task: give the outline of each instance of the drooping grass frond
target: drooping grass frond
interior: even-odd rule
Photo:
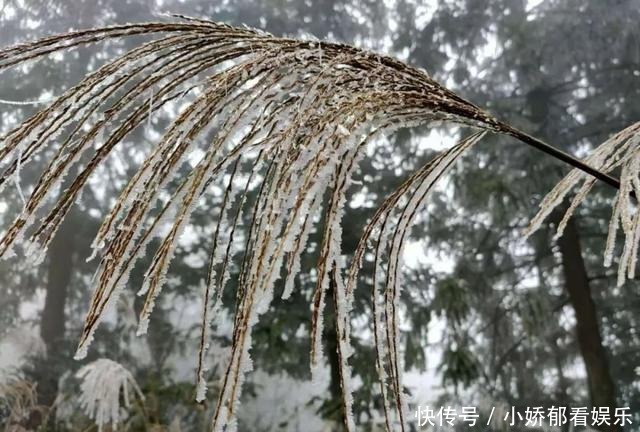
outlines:
[[[612,263],[618,230],[621,225],[625,238],[625,242],[618,269],[618,286],[622,285],[627,277],[634,279],[640,241],[640,214],[636,197],[640,197],[640,121],[615,134],[603,143],[584,160],[587,164],[605,173],[610,173],[616,170],[621,170],[620,185],[614,201],[604,256],[604,264],[608,267]],[[596,183],[596,179],[575,168],[558,183],[541,202],[539,211],[524,234],[529,235],[539,229],[542,223],[564,200],[571,191],[580,184],[577,191],[557,228],[556,239],[562,235],[569,219],[580,204],[586,197]]]
[[[355,252],[355,256],[349,269],[346,292],[350,299],[355,288],[363,257],[369,241],[376,235],[372,298],[374,336],[376,355],[376,367],[379,373],[381,393],[383,397],[385,417],[387,429],[391,430],[390,406],[387,395],[393,395],[392,400],[404,431],[407,427],[405,423],[406,405],[401,385],[401,370],[398,352],[399,328],[398,311],[401,285],[400,280],[400,265],[405,237],[413,219],[425,202],[432,188],[462,154],[481,139],[486,132],[480,132],[471,136],[434,158],[408,178],[405,182],[384,201],[366,227]],[[387,263],[386,270],[381,269],[381,263],[385,250]],[[380,296],[377,279],[385,279],[382,283],[383,291]]]
[[[130,388],[134,393],[134,397],[145,399],[132,374],[120,364],[107,358],[102,358],[85,365],[75,375],[82,380],[79,401],[86,414],[96,423],[100,432],[104,425],[111,423],[114,428],[116,428],[121,418],[121,395],[124,402],[124,407],[129,408],[131,404]]]
[[[29,418],[37,414],[44,418],[47,414],[49,408],[38,404],[36,386],[34,383],[21,379],[12,379],[5,382],[0,383],[0,406],[7,415],[2,419],[0,424],[5,423],[5,431],[10,431],[25,430],[20,425],[26,423]]]
[[[350,314],[358,273],[369,239],[375,241],[375,281],[372,294],[377,362],[388,430],[396,417],[403,431],[407,428],[398,352],[401,249],[412,221],[434,184],[460,155],[481,138],[482,133],[472,135],[416,172],[382,204],[365,231],[351,266],[344,264],[341,242],[346,193],[366,147],[377,136],[401,127],[443,121],[518,136],[518,132],[436,83],[427,74],[391,58],[341,44],[280,38],[255,30],[189,19],[173,23],[135,24],[68,33],[0,51],[0,70],[47,54],[106,39],[137,35],[158,36],[97,69],[45,108],[0,138],[0,188],[19,183],[20,168],[48,149],[54,155],[26,198],[23,210],[0,239],[0,255],[9,257],[17,244],[25,245],[28,256],[40,261],[64,217],[94,173],[135,129],[144,128],[152,114],[183,99],[188,92],[195,96],[164,131],[107,214],[93,242],[94,255],[100,257],[94,292],[76,356],[85,357],[97,326],[123,290],[132,269],[152,244],[157,244],[138,295],[145,296],[139,323],[139,334],[145,333],[179,239],[200,199],[213,183],[225,191],[215,226],[204,292],[197,374],[197,400],[204,400],[210,325],[218,315],[230,275],[230,264],[236,255],[241,262],[230,358],[222,376],[213,425],[215,431],[235,426],[235,414],[245,374],[252,368],[249,353],[254,325],[271,304],[278,279],[284,275],[284,299],[292,293],[311,230],[322,213],[323,226],[311,312],[311,371],[321,365],[324,308],[328,291],[333,292],[346,428],[353,431],[350,358]],[[233,236],[242,220],[248,220],[241,246]],[[65,176],[76,171],[66,185]]]

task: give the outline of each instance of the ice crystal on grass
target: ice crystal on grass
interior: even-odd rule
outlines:
[[[144,400],[144,396],[130,372],[117,362],[103,358],[86,365],[77,372],[76,377],[81,379],[81,392],[79,400],[82,408],[89,417],[93,419],[100,432],[104,425],[111,423],[114,431],[121,419],[121,400],[124,400],[124,408],[130,408],[132,396]],[[133,394],[129,395],[132,389]]]
[[[618,268],[618,286],[622,285],[626,278],[634,279],[640,241],[640,212],[638,208],[638,199],[640,192],[640,121],[613,135],[602,144],[585,160],[589,165],[607,174],[620,169],[620,186],[613,203],[613,211],[609,226],[604,255],[604,263],[608,268],[612,263],[618,230],[621,226],[625,240]],[[575,168],[553,188],[540,204],[540,210],[526,230],[527,236],[539,229],[543,222],[565,199],[573,189],[580,185],[557,228],[556,239],[562,235],[569,219],[577,208],[585,199],[595,184],[596,179]]]
[[[3,422],[8,426],[4,430],[13,432],[17,432],[27,430],[20,426],[24,424],[36,413],[44,417],[48,414],[50,408],[38,404],[37,387],[34,383],[14,377],[4,382],[0,382],[0,405],[5,415]]]
[[[229,359],[222,373],[212,427],[215,431],[233,429],[244,377],[253,367],[250,355],[253,327],[270,306],[277,281],[284,276],[284,299],[293,293],[312,229],[323,226],[316,267],[317,280],[312,299],[311,370],[321,364],[325,302],[334,302],[343,404],[346,430],[354,430],[350,316],[360,267],[365,251],[374,248],[376,275],[372,296],[378,369],[387,429],[396,421],[406,430],[406,401],[402,390],[399,348],[399,320],[402,248],[415,215],[422,208],[433,185],[461,155],[489,130],[522,138],[522,134],[438,84],[424,72],[391,58],[336,43],[279,38],[261,31],[179,16],[176,21],[125,25],[72,32],[0,50],[0,71],[50,53],[114,38],[143,35],[156,37],[99,68],[36,114],[0,138],[0,189],[39,153],[54,146],[54,155],[34,186],[22,212],[0,238],[0,254],[8,257],[16,244],[25,244],[33,255],[41,257],[67,213],[95,172],[136,128],[149,128],[153,114],[177,100],[185,105],[161,134],[102,222],[92,246],[99,261],[95,287],[76,356],[84,357],[100,321],[122,292],[139,258],[152,254],[139,295],[146,297],[139,320],[139,333],[145,333],[155,303],[162,290],[181,235],[191,222],[192,214],[213,183],[224,192],[217,215],[205,282],[197,370],[197,400],[206,398],[206,352],[210,342],[210,327],[219,314],[233,263],[238,265],[236,304]],[[410,175],[406,182],[383,202],[367,226],[351,264],[346,263],[341,244],[346,198],[360,160],[367,155],[366,146],[376,137],[399,128],[431,123],[450,122],[481,129]],[[117,421],[120,387],[131,383],[129,372],[105,359],[84,368],[86,409],[102,424]],[[61,186],[69,172],[77,172],[64,191]],[[240,239],[233,238],[240,223],[247,220]],[[619,212],[626,230],[628,213]],[[181,99],[193,90],[193,100]]]

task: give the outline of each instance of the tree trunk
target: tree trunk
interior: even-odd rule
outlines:
[[[74,249],[77,229],[73,210],[63,223],[51,244],[48,253],[49,257],[47,272],[47,280],[45,302],[40,323],[40,334],[47,347],[47,364],[54,366],[42,371],[38,384],[38,393],[39,403],[46,406],[52,406],[58,390],[58,367],[64,354],[65,340],[65,325],[66,321],[65,308],[69,285],[72,273]]]
[[[571,406],[569,394],[569,383],[564,372],[564,362],[558,341],[558,335],[553,335],[549,338],[549,342],[554,352],[554,359],[558,377],[558,382],[556,392],[556,397],[557,405],[561,407],[567,407]],[[569,432],[571,424],[568,422],[561,426],[561,432]]]
[[[577,340],[585,365],[592,407],[609,407],[613,422],[613,415],[616,405],[615,386],[610,373],[606,352],[603,346],[599,325],[599,321],[590,289],[586,268],[581,252],[581,246],[575,222],[571,218],[559,243],[566,286],[570,301],[575,313]],[[613,425],[605,427],[601,430],[612,431],[620,431],[619,427]]]

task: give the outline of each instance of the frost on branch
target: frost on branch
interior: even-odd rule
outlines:
[[[412,222],[432,187],[461,154],[482,136],[477,133],[435,158],[415,173],[384,202],[365,230],[353,262],[347,266],[341,244],[346,195],[358,164],[372,138],[398,128],[444,121],[502,133],[513,133],[509,128],[431,79],[427,74],[391,58],[334,43],[279,38],[260,31],[182,17],[174,22],[131,24],[68,33],[0,50],[0,71],[50,53],[108,39],[140,35],[156,37],[104,65],[0,139],[0,189],[15,183],[20,168],[45,151],[53,154],[27,198],[22,212],[0,237],[0,254],[7,258],[18,245],[39,261],[67,213],[89,180],[134,130],[148,128],[151,115],[176,102],[185,105],[153,146],[104,219],[91,246],[99,260],[94,292],[75,357],[84,357],[102,318],[125,288],[131,271],[142,256],[152,256],[139,294],[145,298],[137,331],[143,335],[163,287],[180,237],[191,222],[192,213],[213,183],[224,190],[221,207],[212,220],[213,243],[204,288],[197,372],[197,400],[205,399],[209,329],[217,319],[234,261],[239,267],[231,355],[222,373],[213,430],[232,430],[245,374],[252,369],[250,352],[253,328],[272,301],[276,284],[283,276],[284,298],[292,294],[311,230],[320,219],[324,222],[316,269],[317,281],[312,300],[311,370],[323,362],[322,341],[325,302],[334,301],[346,429],[355,430],[352,407],[350,316],[359,267],[369,240],[375,239],[376,277],[373,304],[378,368],[388,430],[396,420],[406,431],[406,402],[402,391],[398,325],[402,246]],[[240,223],[248,221],[239,239],[233,237]],[[84,371],[88,377],[97,371],[95,365]],[[69,172],[78,173],[64,182]]]
[[[130,388],[134,391],[133,397],[137,396],[144,401],[144,396],[130,372],[117,362],[104,358],[85,365],[75,375],[82,380],[80,387],[81,391],[79,399],[81,406],[89,417],[93,419],[100,432],[104,425],[111,423],[115,431],[121,418],[121,394],[124,401],[124,407],[128,409],[131,403]]]
[[[624,245],[618,268],[618,286],[622,285],[627,277],[634,279],[640,241],[640,211],[638,211],[638,199],[640,192],[640,121],[615,134],[598,147],[584,162],[606,174],[620,169],[620,186],[615,198],[604,255],[604,264],[608,267],[612,263],[617,234],[620,226],[625,237]],[[575,168],[556,185],[543,200],[540,205],[540,210],[526,230],[526,235],[530,235],[537,230],[554,209],[562,203],[571,190],[580,185],[557,229],[556,238],[561,237],[568,221],[580,203],[584,200],[595,184],[597,179]]]

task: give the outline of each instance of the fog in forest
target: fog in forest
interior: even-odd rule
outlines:
[[[408,117],[391,132],[372,138],[346,189],[338,258],[345,270],[358,250],[360,238],[379,207],[413,174],[466,139],[474,141],[444,173],[412,220],[400,251],[397,308],[399,376],[407,404],[405,424],[394,413],[385,421],[385,410],[395,410],[395,401],[380,383],[372,293],[392,264],[379,265],[374,241],[365,253],[347,319],[354,353],[350,358],[353,421],[359,430],[449,430],[526,428],[524,414],[537,406],[546,413],[543,421],[526,425],[533,430],[640,431],[640,286],[633,271],[640,232],[636,197],[622,203],[615,189],[599,182],[584,192],[577,187],[551,207],[545,218],[534,219],[544,198],[573,167],[501,132],[475,136],[476,123],[452,125],[447,117],[421,126]],[[98,259],[90,260],[92,241],[123,190],[169,127],[202,94],[185,88],[156,110],[162,97],[160,85],[146,96],[143,118],[92,173],[38,263],[34,250],[17,246],[16,255],[0,261],[0,429],[8,431],[99,431],[94,395],[113,386],[119,431],[210,431],[224,371],[234,354],[232,343],[244,269],[243,253],[252,250],[251,214],[239,215],[221,278],[229,277],[210,329],[202,331],[202,315],[211,249],[231,231],[215,228],[245,202],[227,203],[228,189],[245,187],[246,208],[261,200],[257,184],[270,175],[266,164],[255,178],[249,162],[238,162],[201,194],[189,220],[175,240],[176,248],[144,335],[137,335],[140,318],[149,305],[137,291],[151,283],[145,273],[155,258],[150,247],[133,268],[116,303],[107,311],[84,360],[73,360],[98,279]],[[367,52],[387,55],[425,72],[437,82],[501,120],[581,159],[615,134],[640,120],[640,0],[511,0],[287,0],[26,1],[0,0],[0,46],[5,47],[68,31],[140,22],[195,23],[190,16],[313,43],[308,55],[322,66],[322,44],[349,44]],[[286,270],[275,269],[273,300],[252,329],[250,353],[253,369],[247,372],[236,413],[238,431],[344,431],[345,403],[340,331],[341,301],[327,295],[321,341],[322,363],[312,381],[309,364],[313,356],[312,306],[329,210],[308,204],[312,224],[290,288]],[[139,34],[92,42],[5,68],[14,52],[0,51],[0,163],[8,133],[111,60],[165,35]],[[50,146],[23,165],[21,147],[12,180],[0,185],[0,230],[2,236],[21,212],[64,137],[54,136]],[[629,146],[629,168],[616,166],[609,174],[622,180],[621,192],[638,197],[638,125],[613,144]],[[69,188],[91,157],[83,153],[51,193],[52,204]],[[563,424],[553,424],[548,410],[555,407],[584,407],[588,415],[582,425],[573,416]],[[214,138],[206,137],[184,160],[188,169],[195,167]],[[112,400],[106,403],[102,430],[115,430]],[[276,104],[298,97],[283,78]],[[463,407],[473,408],[479,426],[463,421]],[[456,422],[447,424],[438,409],[455,408]],[[574,211],[571,198],[582,191],[586,197]],[[206,72],[189,81],[195,88],[205,82]],[[599,413],[610,413],[610,424],[594,421]],[[539,221],[538,230],[525,238],[530,221]],[[523,414],[522,422],[508,425],[515,411]],[[620,219],[621,228],[611,237],[610,224]],[[354,132],[340,123],[335,136]],[[393,257],[392,241],[380,256]],[[195,401],[205,383],[208,390],[202,401]],[[426,409],[434,410],[433,423],[426,422]],[[340,289],[332,278],[326,290]],[[215,124],[211,137],[225,129]]]

